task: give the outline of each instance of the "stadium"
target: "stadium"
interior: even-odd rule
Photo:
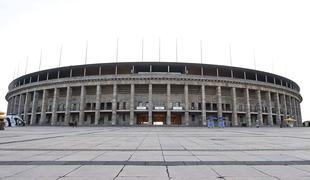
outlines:
[[[206,64],[165,62],[123,62],[121,63],[112,63],[90,64],[62,67],[35,72],[19,77],[11,82],[9,86],[9,91],[6,96],[8,103],[7,113],[20,115],[29,125],[67,125],[71,123],[88,126],[109,126],[113,125],[122,126],[151,125],[178,126],[207,126],[210,121],[218,121],[222,119],[227,127],[254,126],[279,126],[288,116],[296,119],[294,126],[302,126],[302,122],[300,104],[302,100],[299,86],[291,80],[275,74],[250,69],[228,66]]]

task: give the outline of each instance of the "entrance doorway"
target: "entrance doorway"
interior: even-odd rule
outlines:
[[[178,114],[172,114],[171,117],[171,124],[174,125],[181,125],[182,123],[182,116],[179,112]]]
[[[148,123],[148,114],[144,113],[142,114],[137,114],[137,124],[140,125],[147,125]]]
[[[166,124],[166,114],[164,113],[153,113],[153,118],[152,116],[153,122],[153,124],[156,125],[162,125]]]

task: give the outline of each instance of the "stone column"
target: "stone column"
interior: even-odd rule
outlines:
[[[14,96],[14,102],[13,113],[16,114],[18,110],[18,106],[17,102],[18,98],[17,96],[18,95]]]
[[[18,109],[17,114],[20,118],[21,117],[22,103],[22,99],[23,95],[21,94],[20,94],[19,99]]]
[[[70,120],[70,104],[72,103],[70,103],[72,91],[72,88],[68,86],[67,89],[66,93],[66,97],[65,112],[65,125],[69,125],[68,124]],[[81,99],[82,97],[82,91],[83,87],[81,90]],[[82,105],[82,100],[80,102]]]
[[[130,119],[129,123],[130,125],[134,125],[134,104],[135,88],[135,84],[131,84],[130,97]]]
[[[297,118],[297,114],[296,111],[297,113],[296,108],[296,102],[294,97],[293,96],[291,101],[292,103],[292,114],[294,117],[293,118],[298,121],[296,122],[297,126],[300,126],[301,125],[298,120]]]
[[[8,110],[9,108],[8,112],[10,113],[13,113],[14,107],[14,97],[11,97],[9,100],[9,105]]]
[[[149,84],[149,95],[148,110],[148,124],[151,125],[152,125],[152,111],[153,107],[152,100],[152,84]]]
[[[284,108],[284,119],[286,119],[287,115],[287,107],[286,100],[286,96],[287,95],[283,94],[283,98]]]
[[[24,118],[23,118],[26,123],[28,122],[28,109],[29,99],[29,95],[28,91],[25,95],[24,108]]]
[[[85,86],[83,85],[82,84],[81,89],[80,102],[80,106],[79,119],[79,123],[77,124],[82,125],[84,124],[84,119],[85,113],[84,115],[85,103]]]
[[[236,88],[234,87],[233,86],[231,90],[232,96],[232,116],[233,126],[239,126],[238,121],[237,112],[237,108],[236,93]]]
[[[204,83],[201,87],[202,95],[202,107],[201,105],[202,109],[202,125],[205,126],[207,125],[206,110],[205,103],[206,105],[205,92],[205,87]]]
[[[100,116],[100,104],[101,100],[100,102],[101,92],[101,85],[97,85],[96,90],[96,98],[95,113],[95,125],[99,125],[98,124]]]
[[[51,124],[52,126],[56,124],[57,116],[56,112],[57,108],[57,100],[59,92],[59,89],[55,88],[54,89],[53,101],[52,108],[52,113]]]
[[[288,113],[291,117],[293,113],[292,109],[292,105],[291,96],[288,96],[288,102],[289,106],[288,111],[290,113]]]
[[[34,125],[35,124],[36,116],[37,101],[38,95],[37,91],[34,91],[33,94],[32,109],[30,123],[30,125]]]
[[[272,110],[272,106],[271,93],[269,90],[267,93],[268,107],[268,125],[273,126]]]
[[[113,85],[113,89],[112,104],[112,125],[116,125],[117,119],[117,111],[116,113],[117,109],[117,85],[115,82]]]
[[[45,88],[43,91],[42,101],[41,110],[41,115],[39,123],[41,125],[45,123],[46,119],[46,106],[47,102],[46,104],[47,98],[47,91]]]
[[[185,84],[184,87],[185,103],[185,125],[188,126],[189,124],[189,107],[188,92],[188,84]]]
[[[276,120],[278,125],[282,124],[281,123],[281,115],[279,114],[281,114],[280,110],[281,106],[280,108],[280,102],[279,93],[276,93]]]
[[[297,107],[298,111],[299,112],[297,112],[299,116],[299,123],[302,124],[302,116],[301,111],[300,102],[298,102],[297,105],[298,109]]]
[[[260,125],[263,125],[262,110],[261,94],[261,91],[259,90],[255,91],[257,92],[258,106],[258,110],[257,108],[258,114],[257,118]]]
[[[11,99],[11,103],[10,112],[14,114],[15,98],[15,97],[14,95]]]
[[[245,88],[246,105],[246,120],[247,124],[249,127],[252,126],[251,117],[250,110],[250,106],[249,93],[249,89],[247,88]]]
[[[10,100],[11,102],[11,98],[8,99],[7,111],[6,111],[9,115],[10,112],[10,108],[11,104]]]
[[[166,104],[167,114],[167,125],[171,125],[171,106],[170,108],[171,100],[171,84],[168,83],[167,86],[167,100]]]
[[[223,116],[222,103],[221,87],[222,86],[217,86],[216,88],[217,92],[217,115],[218,117],[222,117]]]

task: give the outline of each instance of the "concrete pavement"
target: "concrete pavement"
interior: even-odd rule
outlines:
[[[64,127],[13,127],[0,132],[0,179],[93,179],[200,179],[310,179],[310,128],[239,128],[211,129],[199,127],[80,127],[76,128]]]

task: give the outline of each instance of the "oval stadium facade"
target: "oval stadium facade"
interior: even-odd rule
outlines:
[[[301,126],[302,122],[300,106],[302,99],[299,86],[291,80],[278,75],[260,71],[236,67],[206,64],[162,62],[125,62],[123,63],[113,63],[91,64],[62,67],[40,71],[24,75],[12,81],[9,86],[9,91],[6,96],[8,103],[7,113],[19,114],[29,125],[67,125],[71,123],[88,126],[108,126],[112,125],[127,126],[135,125],[198,126],[206,126],[211,119],[224,119],[225,125],[234,127],[245,126],[249,127],[257,125],[264,126],[279,126],[286,117],[290,116],[297,120],[294,125]]]

